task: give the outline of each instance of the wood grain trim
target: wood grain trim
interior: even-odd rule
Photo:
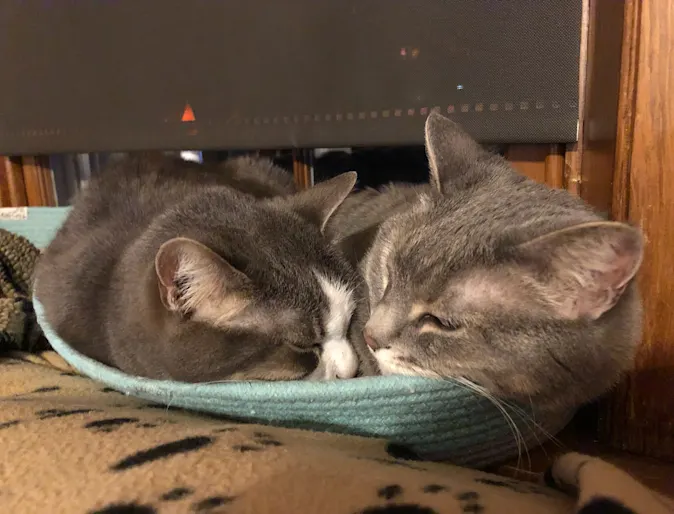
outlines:
[[[2,164],[0,168],[2,172],[2,207],[19,207],[28,205],[21,161],[21,157],[0,157]]]
[[[0,156],[0,207],[10,207],[11,205],[9,186],[7,178],[7,169],[10,165],[9,160],[7,157]]]
[[[674,3],[670,0],[633,0],[629,10],[628,33],[631,40],[625,41],[626,76],[623,82],[623,112],[627,115],[620,121],[628,125],[621,128],[623,146],[618,150],[622,165],[620,181],[614,189],[615,214],[626,219],[643,230],[646,240],[644,259],[638,278],[643,301],[643,338],[637,353],[634,369],[608,400],[609,406],[602,425],[602,438],[614,447],[631,452],[674,461],[674,361],[674,268],[672,264],[672,249],[674,245],[674,127],[674,65]]]
[[[27,200],[29,206],[40,206],[45,205],[45,200],[43,196],[43,192],[44,188],[41,182],[41,172],[36,157],[32,156],[25,156],[22,158],[23,168],[23,174],[25,183]]]
[[[582,177],[581,179],[582,154],[581,156],[582,146],[580,143],[566,145],[564,169],[564,184],[567,191],[580,197]]]
[[[613,185],[612,217],[617,220],[624,221],[629,218],[629,186],[632,151],[632,142],[634,135],[634,120],[636,112],[636,89],[638,77],[639,51],[639,31],[641,19],[642,0],[627,0],[625,8],[625,21],[623,31],[623,42],[621,60],[621,73],[618,115],[618,129],[616,139],[615,167]]]
[[[615,164],[615,155],[621,70],[621,54],[625,7],[624,0],[584,0],[581,65],[579,92],[579,120],[577,144],[570,148],[567,155],[566,184],[569,191],[576,194],[601,211],[610,213],[612,202],[612,187]]]
[[[310,188],[313,184],[313,172],[312,168],[313,154],[313,150],[297,149],[293,149],[292,153],[293,159],[293,175],[296,184],[299,190]]]
[[[505,153],[505,157],[518,172],[539,183],[546,183],[546,159],[548,152],[548,145],[542,144],[516,144],[507,146]]]
[[[38,157],[38,161],[41,174],[41,181],[42,191],[46,206],[58,206],[54,174],[50,163],[49,156],[43,155]]]
[[[585,143],[585,133],[586,101],[591,60],[589,44],[591,16],[595,11],[590,8],[591,0],[583,0],[582,6],[581,30],[579,64],[579,88],[577,142],[567,145],[565,149],[563,177],[564,187],[573,195],[581,196],[582,169],[582,159]]]
[[[531,179],[554,188],[563,188],[565,181],[564,177],[565,167],[564,145],[558,144],[541,144],[521,145],[510,145],[506,148],[504,153],[505,157],[516,170]]]
[[[564,188],[564,180],[565,162],[564,145],[558,144],[550,144],[548,148],[544,163],[545,165],[545,184],[553,188]]]
[[[22,159],[22,165],[23,177],[25,185],[26,197],[28,206],[56,206],[57,204],[53,172],[50,167],[48,156],[24,156]]]

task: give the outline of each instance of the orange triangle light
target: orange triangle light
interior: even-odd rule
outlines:
[[[181,120],[183,122],[193,122],[196,120],[193,109],[192,108],[189,104],[186,104],[186,105],[182,115]]]

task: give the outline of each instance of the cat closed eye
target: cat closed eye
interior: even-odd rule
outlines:
[[[462,327],[456,322],[445,319],[440,318],[431,314],[425,314],[419,317],[419,324],[431,324],[436,327],[444,330],[451,331],[457,330]]]
[[[318,343],[307,345],[300,345],[291,343],[287,343],[290,348],[299,353],[320,353],[323,347],[322,343]]]

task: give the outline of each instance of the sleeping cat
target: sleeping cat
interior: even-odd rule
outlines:
[[[364,333],[383,373],[456,378],[501,397],[552,405],[575,406],[604,393],[631,365],[641,328],[641,305],[633,279],[641,263],[643,242],[639,231],[625,224],[606,221],[579,199],[561,190],[553,190],[517,174],[503,158],[489,153],[452,122],[434,111],[427,119],[425,133],[431,185],[391,185],[380,191],[367,190],[350,195],[329,222],[327,232],[361,270],[369,287],[370,317]]]
[[[327,220],[352,189],[356,173],[347,173],[298,194],[287,173],[264,161],[239,158],[220,166],[210,166],[159,156],[128,157],[92,179],[36,267],[36,296],[44,306],[46,318],[58,334],[78,351],[101,362],[139,376],[195,382],[230,379],[273,380],[349,378],[377,370],[364,344],[352,346],[347,339],[360,281],[357,273],[321,235]]]

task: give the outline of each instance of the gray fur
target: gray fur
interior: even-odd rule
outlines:
[[[641,331],[641,304],[633,278],[641,263],[643,242],[639,231],[627,225],[608,222],[579,199],[561,190],[553,190],[517,174],[503,158],[485,151],[454,123],[433,112],[426,123],[426,144],[431,172],[431,185],[389,185],[382,190],[354,193],[343,203],[329,223],[327,233],[337,241],[353,262],[358,262],[368,285],[371,314],[365,329],[384,374],[398,373],[439,377],[462,377],[481,385],[495,395],[545,405],[578,405],[606,392],[630,366]]]
[[[312,379],[321,375],[321,345],[329,303],[313,270],[353,291],[362,285],[357,273],[321,235],[321,226],[352,188],[355,174],[344,174],[320,186],[297,194],[288,174],[264,160],[236,159],[219,166],[208,166],[165,157],[138,156],[122,160],[91,181],[39,263],[36,272],[37,296],[44,306],[47,319],[61,337],[84,354],[130,373],[153,378],[198,382],[229,379]],[[365,361],[360,372],[375,369]],[[364,345],[357,352],[367,357]]]

